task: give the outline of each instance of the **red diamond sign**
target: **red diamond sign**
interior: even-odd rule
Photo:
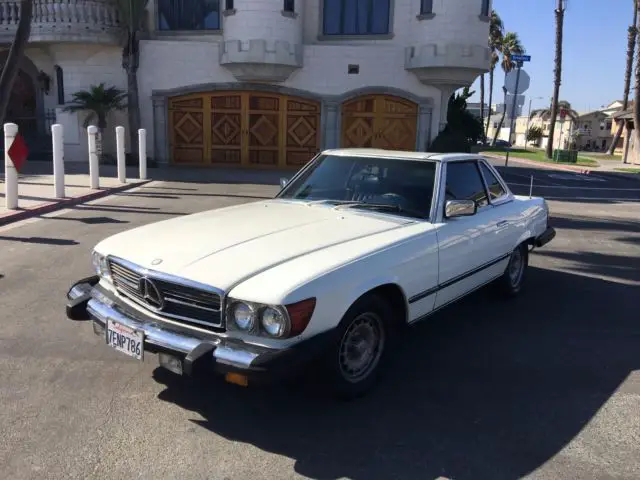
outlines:
[[[8,151],[8,155],[12,161],[15,168],[19,173],[26,160],[28,156],[29,152],[28,148],[22,136],[18,132],[11,146]]]

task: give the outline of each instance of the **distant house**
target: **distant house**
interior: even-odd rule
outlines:
[[[617,129],[621,124],[624,128],[620,139],[613,153],[623,155],[624,159],[626,155],[626,163],[635,164],[640,164],[640,146],[636,140],[636,136],[634,130],[635,128],[633,118],[633,108],[629,108],[629,109],[612,114],[613,123],[612,128],[613,135]]]
[[[577,128],[575,137],[576,145],[579,150],[585,150],[606,151],[611,144],[613,138],[612,129],[613,121],[609,114],[602,110],[598,110],[580,115],[576,120]]]

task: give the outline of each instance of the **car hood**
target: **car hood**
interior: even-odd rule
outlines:
[[[100,253],[119,257],[146,268],[178,276],[227,290],[249,277],[282,263],[315,251],[411,224],[414,220],[347,209],[335,209],[330,206],[277,200],[268,200],[203,212],[154,223],[120,233],[106,239],[95,247]]]

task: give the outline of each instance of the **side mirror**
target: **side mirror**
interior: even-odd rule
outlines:
[[[465,216],[472,216],[476,214],[477,210],[477,203],[473,200],[447,200],[445,207],[445,218],[451,218]]]
[[[286,186],[290,179],[282,177],[279,181],[280,183],[280,187],[283,188]]]

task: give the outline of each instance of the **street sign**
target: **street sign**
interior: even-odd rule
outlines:
[[[531,61],[531,56],[529,55],[511,55],[511,57],[512,61],[517,62],[527,62]]]
[[[516,69],[518,70],[513,70],[506,75],[505,82],[505,86],[508,93],[520,95],[527,91],[530,86],[530,77],[526,71],[522,69]],[[516,83],[517,85],[517,92],[516,89]]]
[[[561,108],[559,114],[560,118],[564,120],[567,115],[567,109],[563,108]]]
[[[19,172],[26,161],[28,156],[29,152],[28,148],[23,138],[19,132],[15,136],[13,143],[7,152],[17,172]]]

